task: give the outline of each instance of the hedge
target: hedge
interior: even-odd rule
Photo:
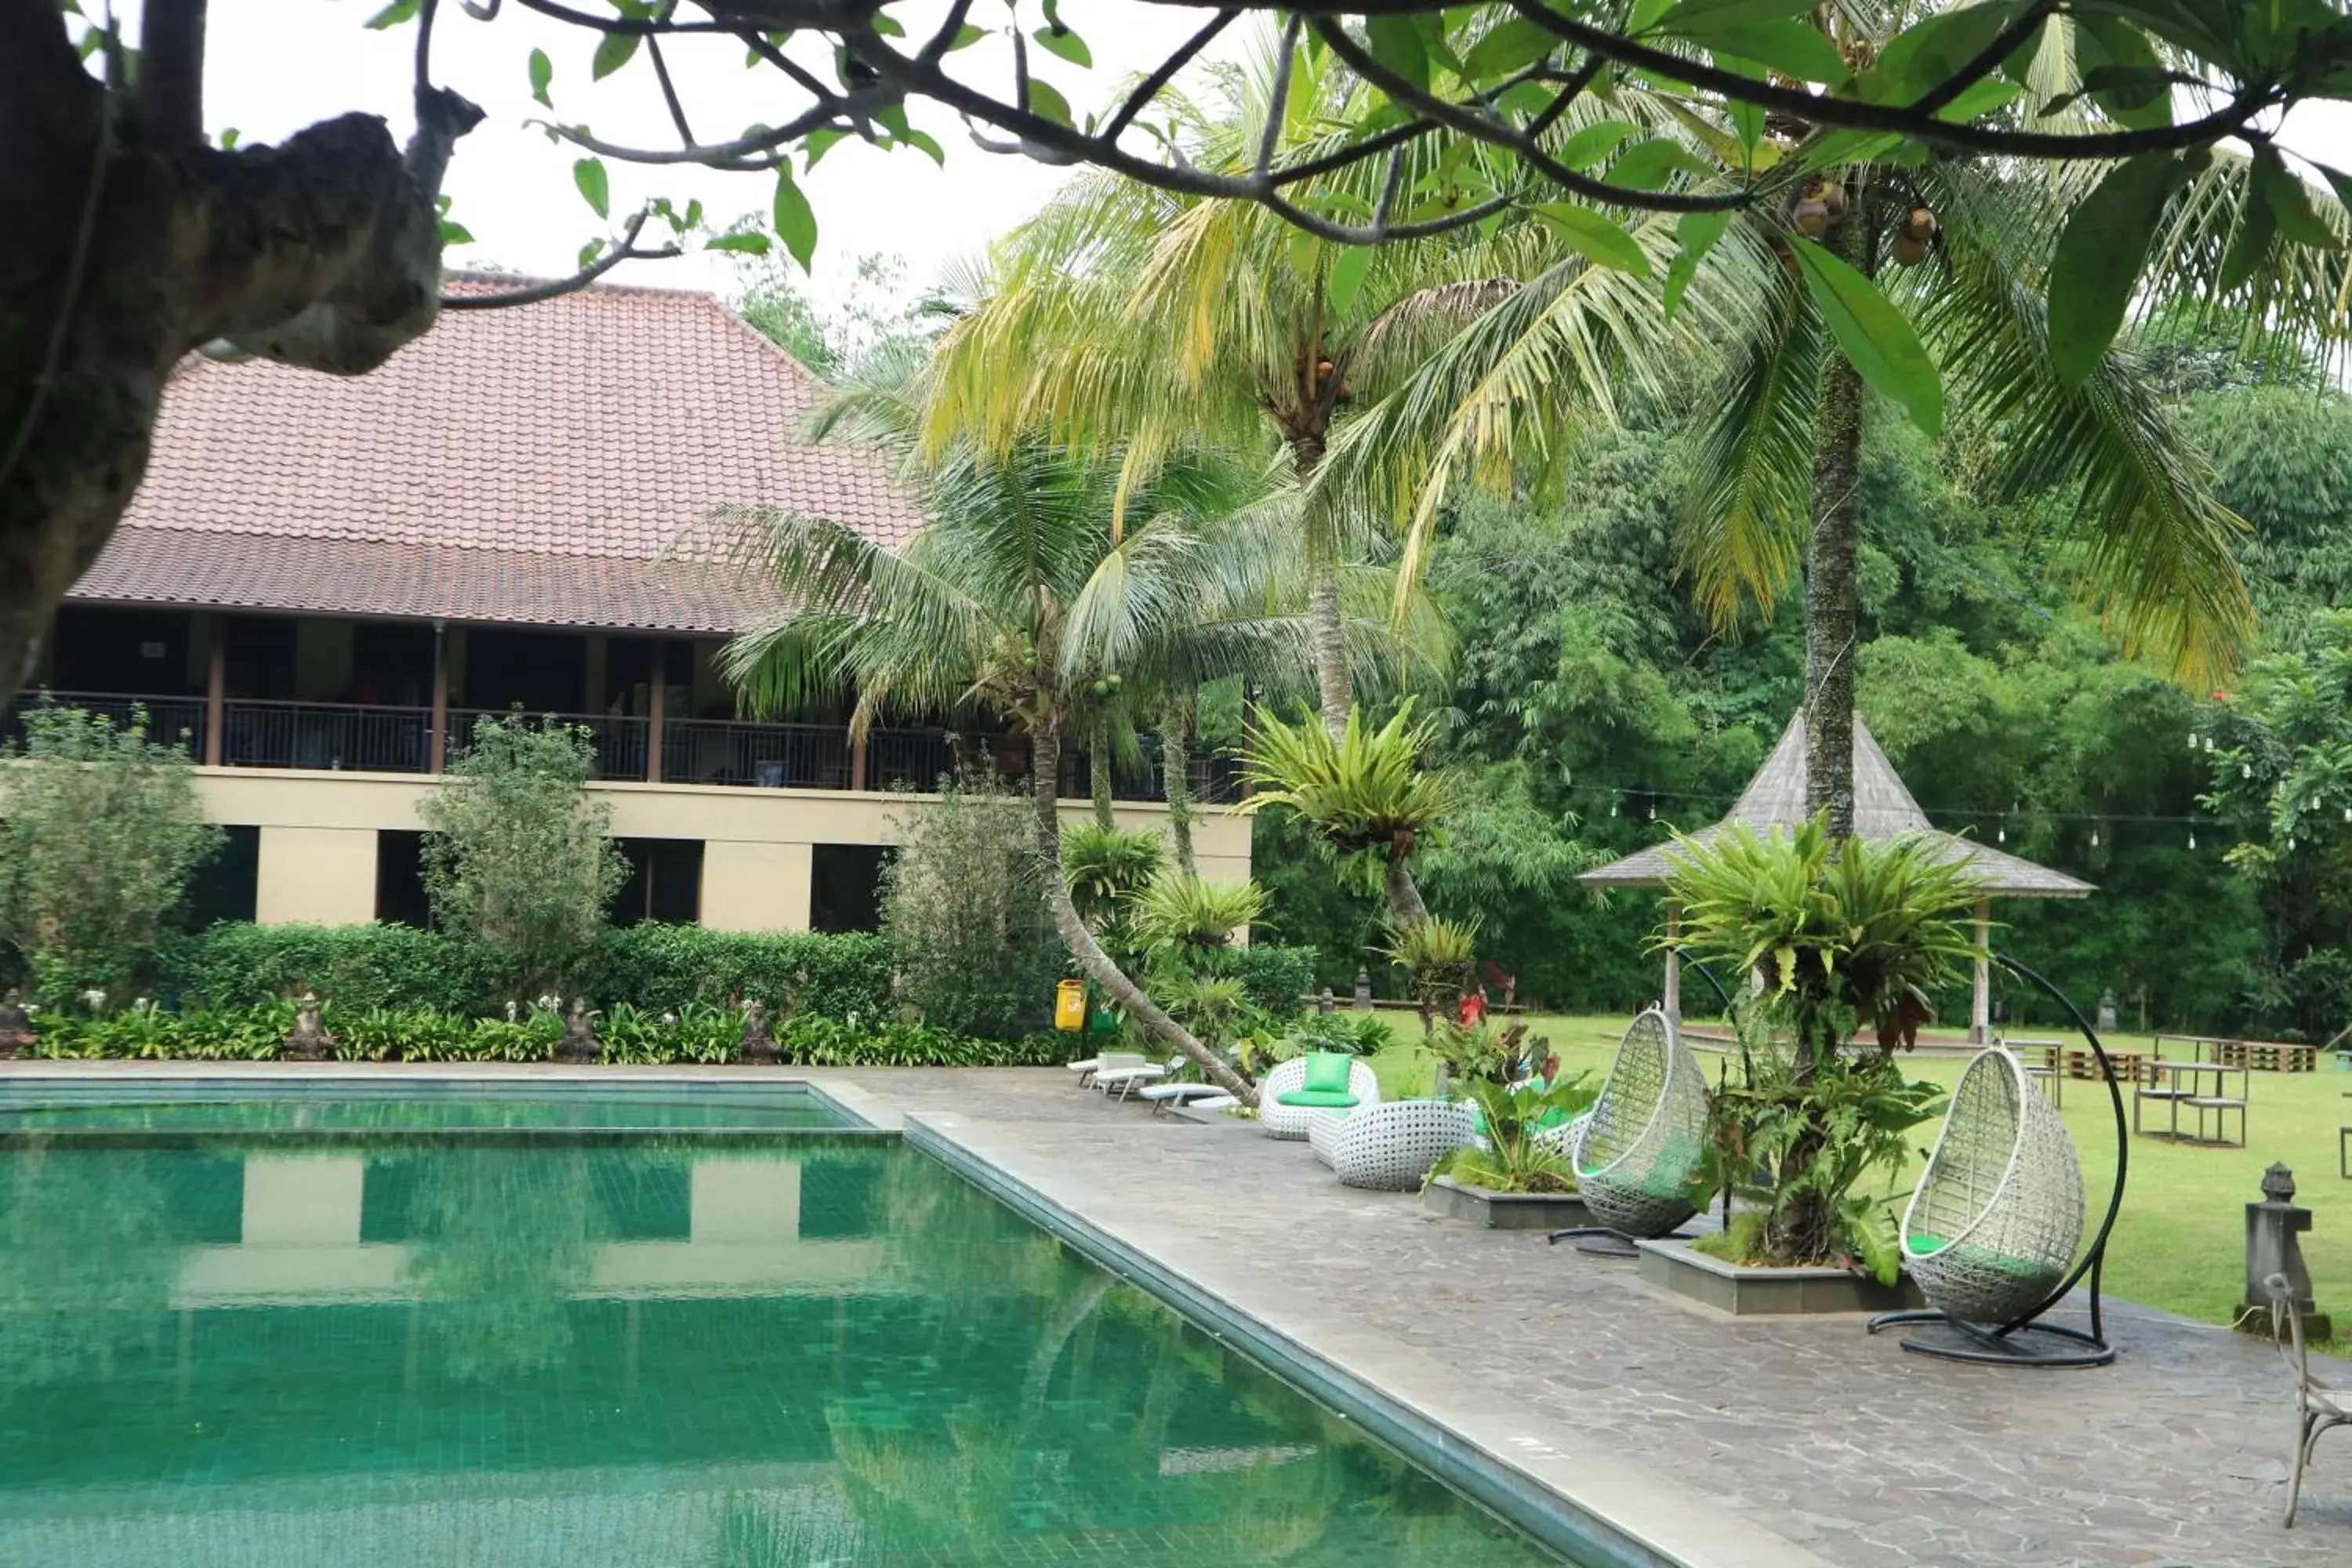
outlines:
[[[456,1014],[501,1014],[509,998],[493,992],[494,964],[478,948],[446,935],[397,924],[312,925],[226,922],[188,940],[171,958],[165,996],[204,1008],[248,1008],[310,991],[344,1008],[424,1007]],[[593,1004],[623,1001],[657,1013],[677,1011],[691,1003],[719,1004],[756,997],[776,1010],[871,1020],[891,1016],[891,961],[887,943],[874,934],[715,932],[693,926],[649,923],[604,931],[583,963],[577,988]]]
[[[37,1010],[32,1018],[36,1056],[67,1059],[108,1058],[263,1060],[278,1058],[295,1020],[295,1004],[282,1001],[250,1007],[194,1010],[177,1015],[150,1005],[104,1017]],[[551,1059],[565,1021],[553,1011],[532,1010],[513,1020],[427,1008],[352,1008],[328,1004],[320,1011],[339,1060],[471,1061],[529,1062]],[[850,1067],[1056,1065],[1069,1055],[1066,1039],[1048,1034],[1009,1042],[981,1039],[915,1024],[852,1025],[818,1016],[803,1016],[772,1025],[772,1034],[787,1065]],[[740,1061],[742,1010],[691,1003],[684,1010],[661,1014],[622,1004],[594,1020],[604,1062],[631,1064]]]
[[[1253,944],[1227,951],[1222,962],[1226,973],[1241,980],[1253,1004],[1279,1018],[1296,1017],[1314,983],[1318,956],[1315,947]]]

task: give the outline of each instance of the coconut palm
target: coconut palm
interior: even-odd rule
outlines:
[[[1026,735],[1046,896],[1058,933],[1088,976],[1152,1033],[1191,1058],[1216,1082],[1247,1100],[1251,1087],[1120,971],[1073,905],[1063,865],[1056,786],[1063,738],[1090,717],[1096,692],[1115,674],[1126,687],[1160,690],[1236,676],[1267,683],[1294,679],[1307,668],[1308,635],[1289,513],[1279,500],[1251,505],[1256,483],[1199,450],[1174,453],[1140,478],[1111,458],[1095,461],[1033,434],[985,461],[969,442],[929,462],[917,459],[911,441],[920,381],[848,390],[824,424],[897,447],[931,520],[900,549],[886,549],[836,521],[740,508],[716,517],[740,557],[784,591],[791,607],[740,635],[722,655],[722,668],[753,711],[784,711],[814,693],[855,693],[854,724],[862,728],[891,704],[940,711],[979,711]],[[1124,481],[1126,513],[1146,521],[1123,527],[1115,498]],[[1367,625],[1362,642],[1385,631]]]
[[[1276,442],[1294,475],[1311,477],[1347,407],[1378,390],[1371,376],[1401,363],[1564,248],[1544,224],[1519,216],[1484,237],[1348,248],[1304,236],[1262,207],[1164,192],[1103,173],[1079,178],[1001,246],[977,289],[981,300],[943,336],[925,434],[934,451],[968,436],[990,452],[1040,428],[1079,446],[1117,444],[1142,468],[1202,432],[1237,447]],[[1245,59],[1217,73],[1202,105],[1180,104],[1171,141],[1196,168],[1246,172],[1261,160],[1267,104],[1282,102],[1272,153],[1288,168],[1342,145],[1343,128],[1374,93],[1318,45],[1300,49],[1286,76],[1269,27]],[[1335,738],[1345,726],[1353,689],[1346,624],[1353,599],[1370,597],[1385,575],[1358,566],[1386,551],[1381,535],[1351,530],[1349,511],[1318,507],[1301,510],[1319,713]],[[1439,207],[1485,195],[1496,176],[1475,149],[1424,136],[1400,149],[1400,199]],[[1306,204],[1369,214],[1381,198],[1387,171],[1376,162],[1297,188]],[[1565,138],[1580,125],[1581,109],[1556,129]]]
[[[1841,835],[1850,831],[1861,447],[1868,384],[1934,434],[1948,405],[1972,427],[1999,430],[1990,499],[2071,495],[2060,519],[2062,559],[2130,653],[2158,657],[2185,679],[2207,680],[2227,669],[2252,627],[2252,606],[2229,548],[2238,522],[2127,346],[2083,353],[2074,321],[2053,338],[2052,253],[2069,212],[2105,181],[2106,168],[2034,168],[1907,153],[1886,137],[1883,163],[1853,163],[1855,138],[1725,113],[1696,97],[1673,105],[1704,166],[1745,166],[1780,197],[1739,215],[1628,217],[1643,264],[1615,273],[1582,256],[1528,283],[1427,357],[1395,392],[1341,435],[1316,487],[1326,497],[1406,493],[1405,576],[1417,572],[1449,487],[1469,476],[1507,486],[1549,455],[1579,418],[1607,417],[1628,390],[1698,409],[1685,550],[1702,602],[1727,622],[1750,599],[1765,609],[1804,566],[1808,795]],[[2138,285],[2144,310],[2190,299],[2244,303],[2273,330],[2316,336],[2342,326],[2342,257],[2286,234],[2248,194],[2277,184],[2252,158],[2219,152],[2193,178],[2185,161]],[[2158,107],[2117,91],[2083,94],[2084,71],[2105,57],[2074,18],[2051,16],[2018,82],[1979,84],[2019,99],[2026,120],[2142,118]],[[1849,64],[1865,63],[1918,7],[1854,3],[1820,6],[1814,21]],[[2334,201],[2297,183],[2304,238],[2341,237],[2347,228]],[[1643,270],[1664,275],[1664,311],[1629,305],[1628,278]]]

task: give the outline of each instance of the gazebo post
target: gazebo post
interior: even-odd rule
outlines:
[[[1672,944],[1679,938],[1681,928],[1681,907],[1678,900],[1669,899],[1666,904],[1665,929],[1669,944],[1665,951],[1662,1010],[1670,1020],[1680,1023],[1680,959],[1678,948]]]
[[[1990,1043],[1990,960],[1989,956],[1990,900],[1981,896],[1977,902],[1975,916],[1975,941],[1977,951],[1973,963],[1973,982],[1970,1037],[1971,1043],[1980,1047]]]

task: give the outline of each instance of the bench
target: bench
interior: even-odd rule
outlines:
[[[2197,1116],[2197,1142],[2227,1144],[2227,1118],[2232,1110],[2238,1115],[2240,1125],[2239,1147],[2246,1146],[2246,1100],[2212,1096],[2189,1096],[2180,1102],[2190,1107]],[[2209,1140],[2204,1133],[2208,1114],[2214,1118],[2215,1136]]]

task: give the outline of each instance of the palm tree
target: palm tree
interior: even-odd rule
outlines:
[[[1807,795],[1840,835],[1852,831],[1852,729],[1865,384],[1885,393],[1933,434],[1948,402],[1972,428],[1998,429],[1992,499],[2072,492],[2062,543],[2082,596],[2106,616],[2128,653],[2156,656],[2185,679],[2208,682],[2227,669],[2253,624],[2251,604],[2229,548],[2240,527],[2127,346],[2079,364],[2053,348],[2047,302],[2052,247],[2070,211],[2106,170],[2011,167],[1968,158],[1855,163],[1828,178],[1805,172],[1825,137],[1806,127],[1726,120],[1720,105],[1693,97],[1674,106],[1693,142],[1785,195],[1740,216],[1629,216],[1630,237],[1665,282],[1667,310],[1638,309],[1629,274],[1580,257],[1529,282],[1426,358],[1385,401],[1343,433],[1317,484],[1326,498],[1402,492],[1410,498],[1403,575],[1417,573],[1449,486],[1472,474],[1508,486],[1580,416],[1606,417],[1628,389],[1698,408],[1685,553],[1703,602],[1726,623],[1750,599],[1766,610],[1801,564],[1805,572]],[[2182,300],[2242,300],[2275,330],[2315,335],[2341,326],[2341,257],[2280,239],[2249,214],[2250,159],[2221,153],[2174,198],[2140,281],[2144,310]],[[2081,93],[2077,23],[2055,16],[2025,76],[2026,118],[2128,112]],[[1907,6],[1823,5],[1815,18],[1850,62],[1869,60]],[[2334,201],[2310,191],[2307,205],[2334,235],[2347,228]],[[1712,365],[1712,385],[1694,382],[1688,367]]]
[[[919,463],[912,448],[919,382],[854,387],[836,400],[826,423],[896,447],[919,488],[930,521],[899,550],[887,549],[833,521],[742,508],[719,515],[740,555],[782,589],[791,607],[737,637],[721,657],[723,668],[753,711],[785,711],[814,694],[855,691],[857,727],[893,703],[941,711],[977,710],[1025,733],[1045,892],[1058,933],[1088,976],[1150,1030],[1246,1102],[1255,1099],[1246,1080],[1176,1022],[1108,957],[1073,904],[1065,878],[1056,787],[1063,738],[1087,719],[1107,678],[1152,690],[1234,676],[1279,682],[1306,668],[1307,633],[1287,509],[1277,503],[1249,505],[1255,485],[1199,450],[1175,453],[1142,478],[1125,477],[1127,511],[1147,520],[1129,529],[1116,521],[1123,471],[1115,460],[1093,461],[1033,434],[985,461],[969,442]]]
[[[1345,408],[1396,367],[1561,249],[1543,224],[1517,218],[1486,237],[1349,248],[1307,237],[1256,205],[1200,199],[1098,174],[1080,178],[1002,246],[979,286],[980,301],[942,337],[925,437],[933,452],[967,437],[991,453],[1039,429],[1082,447],[1118,445],[1139,471],[1199,434],[1240,448],[1273,440],[1299,480],[1315,475]],[[1335,149],[1372,91],[1317,45],[1300,49],[1286,69],[1269,28],[1246,60],[1221,71],[1205,108],[1186,107],[1171,138],[1195,167],[1246,173],[1269,151],[1287,168]],[[1300,510],[1319,714],[1335,740],[1345,727],[1353,693],[1346,619],[1385,575],[1357,565],[1386,551],[1381,534],[1351,531],[1347,510],[1310,506]],[[1398,187],[1417,205],[1467,204],[1494,173],[1443,137],[1423,137],[1402,149]],[[1304,203],[1369,213],[1381,198],[1385,170],[1368,163],[1299,187]],[[1267,105],[1280,102],[1275,146],[1261,144]]]

